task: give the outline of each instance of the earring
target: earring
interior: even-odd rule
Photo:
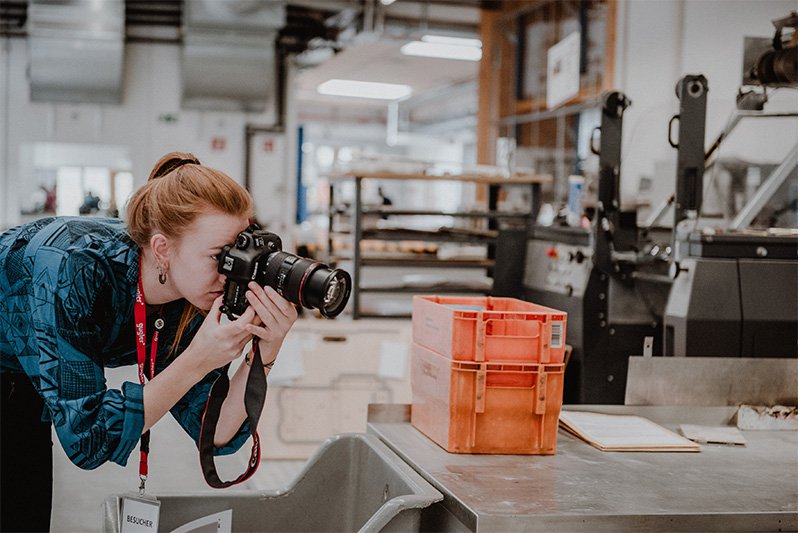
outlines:
[[[166,272],[163,268],[159,266],[158,268],[159,272],[158,279],[159,283],[163,285],[165,284],[167,279]]]

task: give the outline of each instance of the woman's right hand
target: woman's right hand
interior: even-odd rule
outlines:
[[[205,374],[223,366],[240,357],[246,344],[253,338],[253,334],[247,331],[247,325],[254,321],[255,313],[252,306],[248,306],[241,316],[233,321],[222,323],[222,314],[220,310],[222,303],[222,296],[219,296],[214,302],[209,312],[186,351],[183,355],[189,355],[203,372]]]

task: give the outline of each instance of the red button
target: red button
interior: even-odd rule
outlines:
[[[553,247],[552,247],[548,249],[546,253],[548,257],[555,259],[557,259],[559,254],[557,249]]]

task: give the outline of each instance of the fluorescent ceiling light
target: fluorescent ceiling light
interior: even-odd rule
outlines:
[[[412,91],[411,87],[407,85],[360,81],[336,79],[332,79],[320,84],[317,88],[317,92],[325,95],[394,100],[400,99],[409,96]]]
[[[405,44],[401,49],[401,53],[407,55],[448,59],[475,61],[479,61],[482,56],[482,50],[476,47],[416,41]]]
[[[409,42],[401,48],[401,53],[408,55],[449,59],[476,61],[480,60],[482,55],[482,42],[478,39],[473,39],[434,35],[424,35],[420,41]]]
[[[482,48],[482,42],[478,39],[453,37],[434,35],[424,35],[421,39],[421,41],[429,43],[445,44],[463,46],[478,48]]]

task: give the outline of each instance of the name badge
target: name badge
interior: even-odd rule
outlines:
[[[158,500],[145,497],[140,497],[126,496],[121,499],[121,506],[120,519],[121,525],[120,529],[121,533],[156,533],[158,530],[160,507],[160,503]]]

